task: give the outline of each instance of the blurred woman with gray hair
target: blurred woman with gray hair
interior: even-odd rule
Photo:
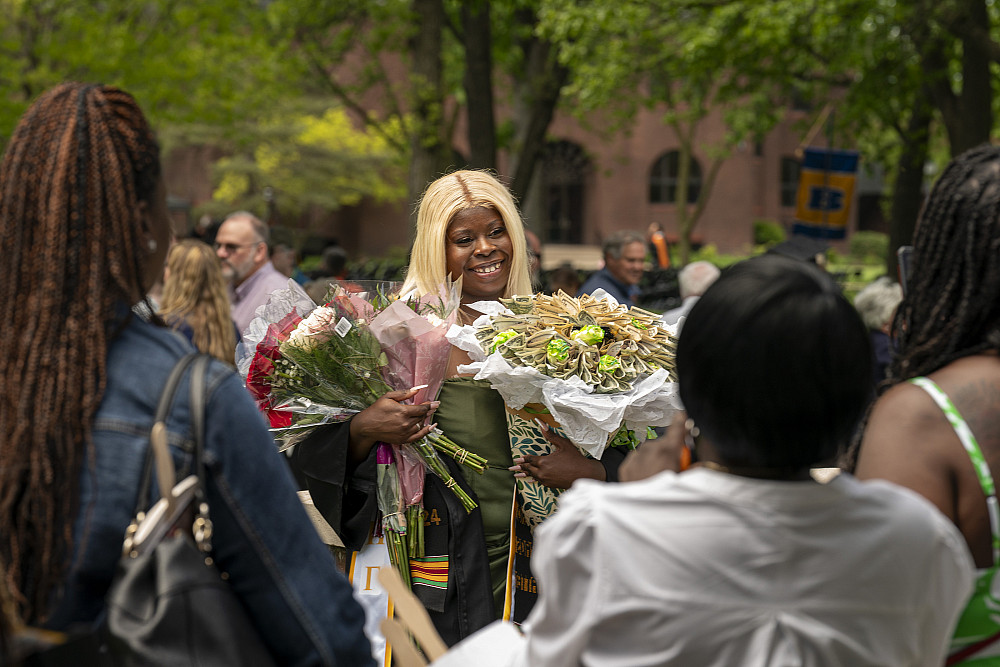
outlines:
[[[893,281],[887,276],[883,276],[870,283],[857,294],[853,302],[869,332],[873,355],[873,380],[876,388],[886,377],[887,369],[891,361],[891,344],[889,333],[892,320],[896,309],[903,297],[901,286]]]

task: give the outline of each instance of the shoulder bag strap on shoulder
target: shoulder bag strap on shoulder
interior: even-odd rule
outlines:
[[[198,484],[195,494],[199,507],[199,514],[207,519],[208,511],[207,504],[205,500],[205,470],[203,460],[205,433],[204,421],[206,380],[206,376],[209,359],[207,355],[201,354],[193,365],[190,382],[190,404],[192,428],[194,436],[193,469],[198,478]]]
[[[157,405],[153,429],[157,429],[157,424],[164,423],[173,401],[174,396],[184,373],[187,369],[198,357],[203,356],[199,353],[191,353],[181,358],[174,366],[165,384]],[[136,514],[145,510],[149,503],[149,497],[154,459],[151,448],[147,448],[137,501]],[[200,436],[196,430],[196,443]]]

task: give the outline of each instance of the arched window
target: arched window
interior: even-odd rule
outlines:
[[[545,241],[556,243],[581,243],[583,235],[583,227],[586,177],[590,171],[590,159],[579,145],[565,140],[560,140],[547,143],[542,156],[542,171],[544,182],[544,197],[546,217]]]
[[[678,173],[679,151],[674,150],[663,153],[653,164],[650,172],[649,183],[649,197],[651,203],[675,203]],[[697,201],[702,182],[702,172],[698,160],[692,156],[690,166],[687,199],[688,204]]]

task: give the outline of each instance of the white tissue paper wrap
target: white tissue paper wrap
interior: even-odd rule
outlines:
[[[516,410],[532,402],[545,406],[564,431],[569,439],[598,460],[602,455],[609,437],[624,423],[640,440],[645,438],[645,426],[667,426],[682,407],[676,383],[667,381],[668,373],[663,368],[648,376],[637,380],[629,392],[606,394],[595,394],[592,387],[575,376],[565,380],[552,378],[530,367],[514,367],[498,352],[487,355],[475,337],[476,328],[486,323],[486,316],[508,311],[500,302],[477,302],[470,307],[485,314],[471,325],[452,327],[447,336],[453,345],[469,353],[474,363],[458,367],[459,374],[475,373],[475,379],[486,379],[499,392],[508,406]]]

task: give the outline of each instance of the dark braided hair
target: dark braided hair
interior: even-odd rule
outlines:
[[[893,333],[900,347],[890,368],[888,385],[938,370],[956,359],[1000,347],[1000,147],[983,145],[959,155],[950,163],[934,186],[921,212],[915,233],[911,275],[908,280],[907,294],[898,308],[893,324]]]
[[[92,420],[104,394],[108,341],[129,316],[128,306],[144,300],[148,251],[143,240],[141,201],[152,206],[160,176],[159,148],[152,131],[134,99],[123,91],[110,87],[66,83],[41,96],[20,120],[0,164],[0,335],[0,563],[21,617],[29,622],[43,621],[65,572],[72,549],[72,526],[78,510],[79,479],[84,461],[93,462],[91,435]]]

